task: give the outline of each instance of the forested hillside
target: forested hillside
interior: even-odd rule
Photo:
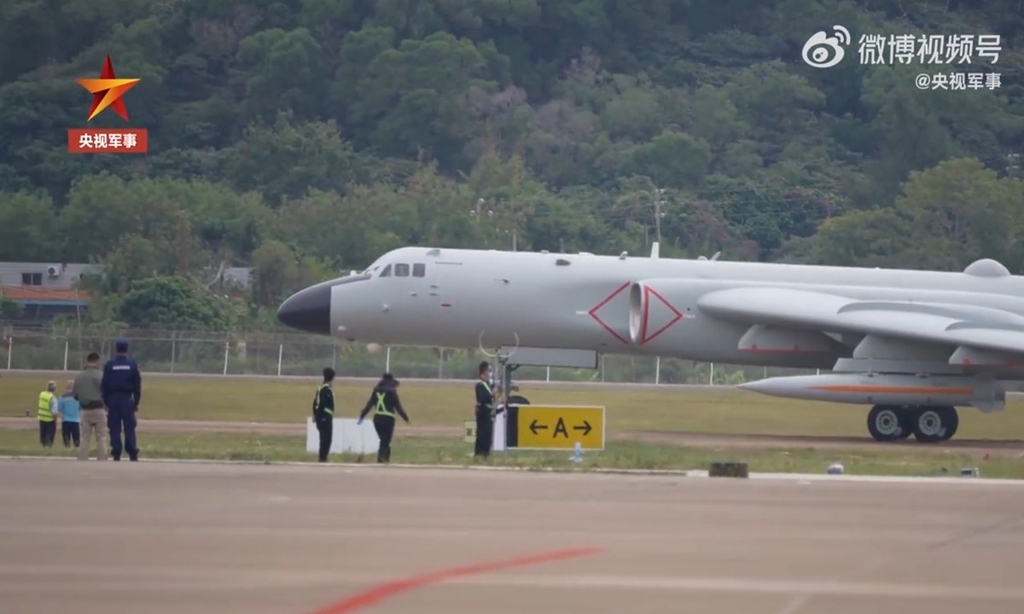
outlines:
[[[644,254],[660,232],[663,255],[696,256],[722,250],[722,258],[957,269],[982,256],[998,258],[1016,273],[1024,271],[1024,203],[1019,156],[1024,150],[1024,53],[1024,16],[1020,0],[760,0],[136,0],[0,0],[0,261],[101,261],[111,273],[95,287],[94,317],[200,327],[271,323],[266,309],[302,285],[365,265],[390,248],[411,244]],[[1002,48],[995,66],[976,58],[971,70],[1001,73],[998,89],[920,91],[914,75],[966,69],[956,65],[861,65],[856,44],[862,34],[1000,34]],[[67,154],[67,128],[88,126],[143,126],[151,131],[148,156]],[[118,77],[142,79],[124,98],[130,123],[107,111],[86,125],[90,96],[74,79],[97,77],[108,53]],[[806,65],[800,53],[809,36],[838,23],[854,35],[842,64],[825,70]],[[246,308],[228,313],[207,295],[224,266],[255,266],[257,275]],[[182,309],[145,310],[155,296]]]

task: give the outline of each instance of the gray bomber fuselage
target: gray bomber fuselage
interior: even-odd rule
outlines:
[[[514,346],[587,349],[614,354],[655,355],[707,362],[829,369],[851,349],[838,343],[826,352],[748,352],[737,347],[751,325],[712,317],[699,311],[698,300],[707,293],[732,288],[761,286],[821,291],[856,299],[937,302],[993,308],[1024,316],[1024,278],[1016,276],[980,276],[963,273],[656,258],[408,247],[386,253],[363,274],[330,281],[299,292],[280,306],[279,319],[295,328],[368,343],[446,347],[477,347],[494,348]],[[399,267],[408,276],[395,276]]]

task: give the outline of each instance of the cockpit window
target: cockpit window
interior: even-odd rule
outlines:
[[[394,265],[395,277],[409,277],[410,268],[408,264],[403,263],[399,263]]]
[[[425,263],[413,263],[412,273],[414,277],[425,277]]]
[[[379,277],[390,277],[391,275],[391,271],[392,267],[389,263],[384,269],[381,273]]]

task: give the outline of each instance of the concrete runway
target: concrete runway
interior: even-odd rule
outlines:
[[[633,614],[696,612],[740,614],[945,614],[1018,614],[1024,610],[1024,484],[993,484],[980,481],[903,483],[724,479],[324,466],[275,466],[144,462],[136,463],[0,460],[0,601],[5,612],[99,614],[340,614],[365,611],[386,614]]]

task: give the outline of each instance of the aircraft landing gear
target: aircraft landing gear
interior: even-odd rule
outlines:
[[[939,406],[935,407],[921,407],[917,409],[913,417],[914,431],[915,438],[921,443],[932,443],[949,440],[954,436],[958,427],[958,414],[956,408],[949,406]]]
[[[876,405],[870,411],[867,418],[867,424],[869,432],[873,439],[877,441],[896,441],[908,437],[912,432],[912,422],[905,409],[899,406],[885,405]]]
[[[868,413],[867,423],[869,432],[875,441],[896,441],[904,439],[913,434],[918,441],[924,443],[931,443],[949,440],[954,436],[958,427],[958,412],[953,406],[909,406],[877,405]]]

